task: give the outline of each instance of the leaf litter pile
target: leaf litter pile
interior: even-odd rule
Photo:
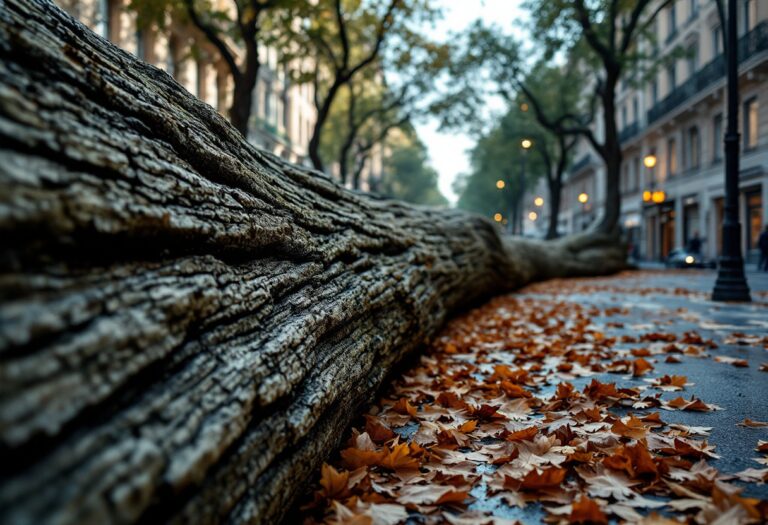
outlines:
[[[675,364],[691,359],[707,359],[741,368],[749,366],[746,360],[714,354],[719,344],[691,330],[680,334],[650,330],[654,325],[637,325],[633,334],[611,335],[612,331],[627,328],[624,322],[610,320],[630,315],[625,307],[602,307],[563,300],[561,295],[588,290],[584,280],[573,279],[532,285],[525,295],[504,295],[450,322],[412,369],[403,374],[361,420],[329,464],[324,464],[317,483],[302,508],[305,523],[395,524],[400,523],[498,524],[537,521],[552,523],[768,523],[768,501],[743,495],[745,485],[768,483],[768,428],[768,423],[747,418],[738,425],[766,433],[754,442],[754,466],[727,476],[708,463],[720,456],[708,440],[712,427],[667,422],[675,412],[703,414],[724,409],[686,393],[694,381],[685,375],[655,374],[658,363]],[[768,357],[768,337],[734,332],[721,342],[745,346]],[[685,318],[684,308],[675,313]]]

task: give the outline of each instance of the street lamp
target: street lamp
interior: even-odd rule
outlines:
[[[653,154],[649,154],[644,157],[643,162],[646,168],[653,169],[657,163],[657,159],[655,155]]]
[[[510,215],[511,225],[512,232],[515,233],[514,229],[515,223],[519,222],[519,234],[523,235],[522,206],[522,200],[525,193],[525,167],[527,152],[533,145],[533,142],[529,139],[525,138],[521,140],[522,153],[518,187],[519,193],[517,197],[517,211],[520,213],[515,213],[515,216]]]
[[[577,198],[580,203],[585,204],[588,202],[589,198],[588,194],[583,192],[579,194]]]
[[[493,219],[497,222],[501,222],[503,218],[501,213],[495,213]]]
[[[529,212],[528,217],[530,221],[534,221],[538,218],[538,214],[534,211],[530,211],[532,212]]]
[[[502,180],[498,180],[497,179],[496,184],[497,189],[503,189],[505,186],[505,182]]]
[[[744,271],[744,264],[741,252],[741,226],[739,220],[739,147],[740,137],[738,131],[738,99],[737,4],[736,0],[728,0],[728,7],[726,36],[727,40],[726,58],[727,78],[727,128],[724,140],[725,148],[725,188],[724,219],[722,225],[722,251],[719,258],[718,275],[711,298],[717,301],[751,301],[750,295]]]
[[[544,199],[541,197],[536,197],[534,200],[534,202],[535,206],[540,207],[542,207],[544,203]]]

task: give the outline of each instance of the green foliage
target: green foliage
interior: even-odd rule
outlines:
[[[547,147],[545,134],[538,136],[530,112],[524,112],[516,107],[508,112],[491,130],[480,138],[471,153],[471,173],[464,177],[459,188],[460,192],[458,207],[491,217],[496,213],[501,213],[506,219],[510,209],[520,197],[521,189],[521,173],[525,164],[524,188],[531,188],[546,171],[541,155],[537,154],[537,149]],[[527,151],[522,150],[521,141],[525,138],[533,139],[533,147]],[[505,187],[501,190],[495,185],[499,180],[504,181]]]
[[[428,155],[425,147],[418,138],[412,128],[408,127],[394,140],[389,142],[390,153],[385,160],[383,177],[379,184],[379,192],[386,196],[418,204],[440,206],[447,205],[447,201],[437,187],[438,174],[428,163]]]

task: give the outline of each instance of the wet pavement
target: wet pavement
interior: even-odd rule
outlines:
[[[748,272],[747,277],[752,294],[752,303],[715,303],[709,298],[717,276],[715,270],[645,270],[604,278],[583,279],[576,294],[571,286],[562,294],[540,293],[537,285],[521,290],[517,297],[538,297],[595,306],[603,313],[612,307],[620,308],[624,312],[609,316],[599,315],[592,317],[592,326],[609,337],[655,332],[681,335],[692,331],[717,343],[717,348],[707,350],[703,356],[680,356],[681,363],[667,363],[661,355],[652,360],[654,368],[652,378],[666,374],[686,375],[693,386],[686,386],[682,394],[687,398],[694,397],[723,408],[713,412],[662,411],[662,418],[667,424],[678,423],[690,426],[712,427],[707,441],[715,446],[720,459],[711,460],[710,464],[724,474],[733,474],[751,468],[762,468],[752,460],[760,455],[755,449],[758,440],[768,440],[768,427],[750,428],[737,425],[746,419],[768,422],[768,371],[760,371],[761,365],[768,364],[768,339],[758,340],[768,336],[768,273]],[[483,491],[477,489],[472,495],[480,498],[470,505],[470,509],[489,511],[496,516],[531,523],[539,522],[545,516],[539,504],[524,509],[507,507],[499,498],[483,497]],[[613,382],[622,387],[649,385],[640,377],[603,373],[570,380],[578,389],[582,389],[594,379],[604,382]],[[744,487],[743,495],[768,500],[768,484],[742,483],[734,479],[734,484]],[[747,361],[747,367],[714,360],[718,356]],[[615,350],[638,348],[648,343],[618,343]],[[665,400],[679,397],[681,392],[664,393]],[[550,292],[555,287],[545,286],[543,290]]]

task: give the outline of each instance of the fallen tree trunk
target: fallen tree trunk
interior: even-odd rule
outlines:
[[[292,165],[247,144],[219,114],[186,92],[166,74],[105,42],[49,3],[32,0],[4,0],[0,12],[0,231],[4,242],[0,270],[0,523],[243,523],[279,521],[302,487],[394,364],[433,335],[450,313],[476,299],[546,277],[610,272],[623,266],[623,251],[608,237],[590,236],[550,243],[501,238],[491,222],[456,211],[419,208],[348,192],[319,173]]]

